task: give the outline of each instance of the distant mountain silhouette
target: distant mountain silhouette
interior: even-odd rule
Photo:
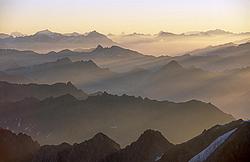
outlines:
[[[229,32],[224,30],[218,29],[214,29],[216,30],[210,30],[203,32],[198,32],[194,34],[190,34],[193,36],[206,36],[221,35],[233,35],[236,33]]]
[[[0,34],[0,48],[12,48],[20,50],[32,50],[38,52],[46,53],[50,51],[59,51],[67,48],[72,50],[77,49],[95,48],[99,43],[103,46],[108,47],[115,45],[118,45],[141,52],[141,53],[157,55],[157,56],[164,55],[178,55],[186,53],[193,50],[198,49],[204,48],[208,46],[215,45],[224,44],[229,42],[233,42],[241,40],[246,40],[250,38],[249,32],[241,33],[235,33],[219,29],[204,31],[198,31],[182,33],[173,33],[166,31],[162,31],[156,34],[149,34],[137,33],[116,35],[112,34],[105,35],[97,32],[98,31],[93,31],[83,34],[75,32],[63,34],[46,29],[38,32],[32,35],[25,35],[21,33],[15,32],[10,35],[3,33]],[[243,43],[247,41],[243,41]]]
[[[3,36],[0,40],[0,48],[12,48],[24,50],[29,50],[40,51],[44,52],[52,50],[61,50],[65,48],[75,49],[76,48],[92,48],[98,45],[99,44],[101,44],[105,46],[111,46],[117,44],[110,39],[106,36],[95,31],[90,32],[85,35],[83,34],[72,34],[70,35],[58,33],[47,30],[43,30],[38,32],[33,35],[17,37],[9,37]]]
[[[134,142],[130,145],[121,150],[114,153],[108,156],[103,160],[100,161],[102,162],[149,162],[153,162],[159,159],[167,150],[173,146],[168,140],[164,138],[164,137],[160,132],[152,130],[146,130],[139,138],[139,139]]]
[[[82,91],[76,88],[71,82],[66,83],[57,83],[52,85],[42,84],[14,84],[6,82],[0,81],[0,102],[15,101],[19,101],[24,99],[25,98],[33,97],[41,100],[50,97],[55,97],[67,94],[70,94],[74,96],[79,99],[85,99],[87,98],[87,94],[86,94]]]
[[[8,130],[0,128],[0,161],[3,162],[24,162],[31,161],[31,158],[32,160],[34,154],[39,150],[39,144],[31,139],[31,137],[26,135],[22,133],[18,134],[16,134]]]
[[[0,59],[1,57],[0,64],[1,62],[0,70],[12,69],[14,59],[18,63],[18,67],[30,66],[49,62],[53,62],[59,59],[66,58],[66,57],[74,61],[87,60],[92,60],[102,67],[112,68],[112,70],[117,71],[126,71],[126,69],[132,69],[138,65],[143,64],[143,61],[147,62],[151,60],[155,60],[153,56],[147,56],[132,50],[127,49],[116,46],[112,46],[109,48],[105,48],[99,45],[92,50],[85,52],[79,52],[68,50],[68,49],[57,52],[52,51],[46,54],[40,54],[30,51],[20,51],[9,49],[0,49]],[[128,63],[132,65],[132,67],[127,67]]]
[[[162,32],[160,32],[156,35],[159,37],[169,37],[178,36],[178,35],[173,33],[161,31]]]
[[[121,96],[116,96],[105,93],[100,95],[90,96],[85,100],[78,100],[70,94],[58,97],[53,97],[47,98],[41,101],[30,98],[17,102],[10,103],[6,102],[0,104],[0,126],[5,128],[7,127],[18,132],[23,132],[28,133],[43,144],[50,144],[59,143],[63,141],[74,142],[80,141],[84,138],[93,136],[93,133],[103,132],[119,143],[123,146],[134,140],[140,132],[149,128],[156,129],[162,131],[167,138],[173,142],[181,142],[190,138],[196,135],[204,129],[218,123],[224,123],[233,120],[232,116],[224,113],[213,105],[194,100],[182,103],[176,103],[165,101],[158,101],[129,96],[125,95]]]
[[[120,148],[119,144],[118,144],[105,135],[101,133],[98,133],[91,139],[83,142],[79,144],[70,145],[66,143],[64,143],[60,145],[53,146],[53,145],[42,146],[40,150],[38,152],[34,157],[32,161],[35,162],[53,161],[54,162],[66,162],[71,161],[84,162],[88,161],[89,162],[97,162],[102,159],[108,155],[118,151]]]

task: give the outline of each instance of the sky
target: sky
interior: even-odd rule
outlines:
[[[126,33],[147,33],[152,34],[161,31],[167,31],[176,33],[180,33],[190,31],[203,31],[213,29],[222,29],[234,32],[243,32],[250,31],[250,0],[0,0],[0,32],[5,33],[9,33],[18,31],[27,34],[31,34],[41,30],[48,29],[54,31],[63,33],[78,32],[82,33],[94,30],[107,34],[111,33],[115,34]]]

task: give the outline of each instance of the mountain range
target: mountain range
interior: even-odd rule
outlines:
[[[147,56],[134,51],[116,46],[109,48],[104,48],[100,46],[90,52],[77,52],[66,50],[57,53],[53,52],[44,55],[26,51],[2,50],[1,58],[2,64],[2,69],[13,66],[8,62],[14,62],[20,66],[3,70],[2,74],[9,76],[2,76],[3,80],[11,82],[28,83],[33,82],[50,84],[58,82],[65,82],[72,81],[77,87],[82,89],[88,93],[94,93],[100,91],[106,91],[113,94],[126,94],[147,97],[159,100],[169,100],[179,102],[195,99],[213,103],[224,111],[233,115],[237,118],[249,118],[247,97],[243,97],[249,92],[249,81],[250,71],[248,67],[250,64],[249,59],[250,43],[240,44],[242,45],[228,44],[194,51],[193,54],[175,57],[159,57]],[[238,100],[231,100],[232,97]],[[31,64],[30,66],[25,64]]]
[[[88,60],[92,60],[100,66],[104,68],[108,68],[113,71],[120,72],[126,72],[132,70],[136,68],[141,68],[148,69],[157,68],[166,64],[172,60],[176,60],[183,65],[188,67],[193,66],[206,70],[213,71],[222,71],[245,67],[250,65],[249,58],[250,47],[250,43],[246,43],[238,45],[230,43],[218,46],[212,46],[204,49],[196,50],[187,54],[180,56],[171,57],[167,56],[156,57],[154,56],[144,55],[138,52],[117,46],[113,46],[109,48],[104,48],[100,45],[96,48],[90,51],[80,52],[68,50],[64,50],[59,52],[55,52],[53,51],[46,54],[41,54],[31,51],[21,51],[10,49],[0,49],[0,70],[3,71],[4,70],[45,63],[49,62],[53,62],[59,59],[65,58],[67,57],[73,61]]]
[[[33,84],[35,83],[27,84],[15,84],[2,81],[0,81],[0,102],[13,102],[22,100],[26,98],[31,98],[33,97],[41,100],[50,97],[57,97],[63,95],[70,94],[75,97],[79,99],[85,99],[87,98],[87,94],[83,92],[83,91],[76,88],[71,82],[66,83],[56,83],[52,85],[44,84]]]
[[[183,33],[178,34],[164,31],[152,35],[148,34],[135,33],[131,34],[115,35],[109,35],[110,38],[124,47],[138,51],[145,54],[159,56],[164,55],[164,56],[168,55],[171,56],[182,55],[190,52],[196,49],[200,49],[205,48],[208,46],[215,46],[232,42],[237,42],[246,43],[250,38],[249,32],[243,33],[234,33],[226,31],[219,29],[204,31],[198,31]]]
[[[26,35],[21,33],[15,32],[10,35],[3,33],[0,34],[0,48],[11,48],[21,50],[33,50],[33,51],[46,53],[50,51],[59,51],[67,48],[68,49],[82,51],[86,50],[86,48],[93,48],[100,44],[106,47],[117,45],[151,55],[180,55],[196,49],[203,48],[212,45],[216,45],[223,44],[231,42],[238,42],[245,43],[250,37],[250,32],[240,33],[235,33],[226,31],[219,29],[204,31],[197,31],[182,33],[178,34],[169,32],[162,31],[156,34],[143,34],[139,33],[127,34],[116,35],[112,34],[105,35],[94,31],[88,33],[82,34],[76,32],[64,34],[50,31],[51,30],[46,29],[31,35]]]
[[[37,162],[49,161],[60,162],[73,161],[106,162],[156,162],[154,161],[163,162],[173,161],[190,162],[196,161],[203,162],[219,162],[238,161],[245,162],[249,161],[248,151],[250,147],[250,125],[248,121],[239,120],[223,125],[216,125],[207,130],[205,130],[199,135],[181,144],[171,144],[159,131],[151,130],[147,130],[134,142],[122,148],[115,142],[103,133],[99,133],[89,140],[82,142],[78,144],[76,143],[72,145],[67,143],[63,143],[59,145],[47,145],[41,146],[36,142],[32,141],[31,137],[23,134],[16,134],[8,130],[0,129],[0,148],[4,148],[8,154],[0,157],[0,160],[6,162],[16,161]],[[15,145],[16,150],[11,149],[11,145]]]
[[[84,61],[78,61],[72,62],[69,58],[65,58],[59,59],[54,62],[49,62],[41,64],[30,66],[32,67],[21,67],[19,68],[6,70],[7,73],[14,76],[17,75],[24,76],[29,79],[33,82],[40,83],[48,83],[65,82],[70,81],[74,83],[75,84],[84,86],[85,85],[92,84],[96,81],[98,82],[102,80],[111,77],[116,74],[108,69],[98,67],[92,60]]]
[[[69,82],[67,85],[63,84],[47,85],[20,85],[7,83],[2,89],[10,89],[12,86],[11,91],[5,91],[7,95],[3,95],[2,99],[0,105],[0,127],[7,128],[16,132],[24,132],[30,134],[35,139],[44,144],[52,144],[59,143],[63,141],[68,142],[78,142],[85,138],[90,138],[94,133],[102,132],[108,135],[117,141],[123,146],[134,140],[140,132],[149,128],[160,130],[172,141],[176,143],[184,141],[196,135],[204,129],[218,123],[225,123],[235,119],[230,115],[226,114],[213,105],[199,101],[193,100],[180,103],[152,100],[145,98],[129,96],[125,95],[119,96],[103,93],[94,95],[90,95],[86,98],[82,99],[78,99],[72,95],[76,94],[86,96],[83,92],[76,89]],[[16,95],[21,91],[25,95],[17,95],[23,97],[23,100],[17,100]],[[61,93],[62,95],[57,97],[58,93],[58,89],[64,89]],[[43,99],[45,95],[41,96],[43,94],[49,95],[53,96]],[[46,93],[40,93],[43,89]],[[5,100],[3,97],[8,97]]]
[[[95,31],[94,31],[84,34],[73,33],[69,34],[63,34],[54,32],[47,30],[43,30],[31,35],[16,37],[11,36],[7,37],[5,34],[1,34],[0,43],[0,48],[13,48],[23,50],[33,50],[42,52],[46,52],[54,50],[61,50],[67,48],[71,49],[84,48],[91,48],[95,47],[99,44],[103,45],[104,46],[109,46],[117,44],[114,42],[106,36]]]

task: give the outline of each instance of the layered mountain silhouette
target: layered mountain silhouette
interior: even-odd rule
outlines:
[[[157,162],[177,161],[186,162],[190,161],[209,162],[211,161],[216,162],[220,162],[237,161],[246,162],[250,160],[248,154],[250,146],[249,140],[250,134],[250,126],[249,122],[241,120],[234,121],[225,125],[217,125],[207,130],[205,130],[199,135],[184,143],[175,145],[170,143],[159,131],[147,130],[134,142],[124,148],[121,149],[119,145],[107,136],[102,133],[99,133],[89,140],[76,144],[63,143],[59,145],[45,145],[40,147],[38,143],[33,141],[30,137],[24,134],[14,134],[8,130],[2,129],[0,131],[0,148],[2,148],[0,154],[4,150],[6,154],[1,154],[5,156],[0,156],[0,160],[6,162],[16,161],[37,162],[47,161],[62,162],[70,161],[109,162],[115,161],[116,162],[152,162],[159,161]]]
[[[92,50],[83,52],[72,51],[67,49],[57,52],[52,51],[46,54],[42,54],[36,53],[32,51],[21,51],[10,49],[0,49],[0,59],[1,57],[0,64],[1,62],[0,70],[4,70],[16,68],[29,66],[39,64],[50,62],[54,62],[59,59],[68,58],[74,61],[88,60],[92,60],[102,67],[110,68],[114,71],[123,71],[130,70],[137,66],[141,65],[149,61],[153,61],[155,57],[151,56],[147,56],[137,52],[117,46],[113,46],[109,48],[105,48],[99,45]],[[131,67],[128,66],[130,63]]]
[[[211,45],[215,46],[221,44],[232,42],[239,42],[244,43],[248,41],[250,37],[249,32],[241,33],[234,33],[226,31],[219,29],[204,31],[194,31],[183,33],[178,34],[165,31],[162,31],[156,34],[149,34],[137,33],[117,35],[112,34],[106,35],[93,31],[88,33],[82,34],[76,32],[63,34],[51,31],[47,29],[46,30],[40,31],[32,35],[25,35],[21,33],[15,32],[11,34],[7,34],[3,33],[0,34],[0,48],[11,48],[21,50],[31,50],[39,52],[59,51],[67,48],[72,50],[76,49],[82,51],[86,50],[86,48],[93,48],[100,44],[106,47],[114,45],[120,45],[124,47],[138,51],[142,53],[154,55],[180,55],[196,49],[204,48]]]
[[[67,48],[71,49],[82,48],[91,48],[95,47],[99,44],[103,45],[104,46],[111,46],[117,44],[114,42],[106,36],[102,34],[95,31],[90,32],[85,34],[64,34],[53,32],[48,30],[44,30],[36,33],[32,35],[19,37],[12,37],[14,36],[7,37],[3,35],[0,40],[0,48],[11,48],[25,50],[30,50],[46,52],[53,50],[61,50]]]
[[[96,81],[100,82],[103,79],[105,79],[110,77],[115,74],[108,69],[101,68],[97,66],[94,62],[90,60],[86,61],[78,61],[72,62],[70,59],[66,57],[67,58],[58,59],[58,60],[54,62],[50,62],[29,67],[25,67],[14,69],[7,70],[6,72],[11,75],[19,75],[24,76],[31,79],[32,80],[37,83],[46,83],[65,82],[69,81],[69,80],[78,85],[80,84],[83,86],[92,83]]]
[[[5,102],[18,101],[22,100],[26,98],[36,98],[42,100],[49,97],[55,97],[63,95],[70,94],[74,96],[79,99],[85,99],[87,98],[87,94],[80,90],[75,87],[71,82],[66,83],[57,83],[52,85],[42,84],[32,84],[34,83],[28,84],[15,84],[2,81],[0,81],[0,102]]]
[[[58,52],[51,52],[42,55],[31,51],[21,51],[9,49],[0,49],[0,64],[1,62],[0,70],[12,69],[17,67],[21,67],[39,64],[43,63],[56,61],[56,60],[68,57],[70,59],[74,61],[87,60],[92,60],[98,64],[99,66],[109,68],[113,71],[123,72],[132,70],[135,68],[143,68],[147,69],[156,68],[164,65],[173,60],[177,61],[181,64],[188,67],[193,66],[206,70],[213,71],[221,71],[244,67],[249,66],[250,62],[249,55],[248,54],[250,50],[249,43],[246,43],[238,45],[231,43],[218,46],[213,46],[200,50],[196,50],[187,54],[173,57],[167,56],[156,57],[154,56],[144,55],[135,51],[119,47],[120,46],[113,46],[109,48],[104,48],[100,45],[96,48],[92,50],[83,52],[78,52],[69,50],[65,50]]]
[[[220,70],[239,68],[244,66],[249,65],[247,52],[249,52],[249,43],[245,43],[240,45],[228,44],[220,46],[216,46],[194,51],[187,55],[172,57],[165,56],[159,57],[149,56],[130,50],[126,49],[116,46],[109,48],[103,48],[102,46],[98,46],[95,50],[83,52],[79,52],[67,50],[62,51],[57,53],[55,52],[51,52],[47,54],[39,55],[37,53],[29,51],[22,51],[3,49],[0,50],[1,62],[1,70],[5,70],[12,67],[19,66],[25,66],[37,64],[54,61],[62,58],[67,57],[75,61],[78,60],[82,60],[91,59],[98,64],[112,69],[115,71],[123,71],[137,67],[146,68],[158,67],[163,65],[172,60],[175,60],[186,66],[194,65],[194,66],[209,70]],[[120,64],[121,67],[115,64]]]
[[[2,102],[0,105],[1,109],[0,118],[0,126],[4,128],[8,127],[17,132],[24,132],[29,134],[43,144],[54,144],[63,141],[80,141],[84,138],[93,136],[93,133],[103,132],[108,135],[113,139],[117,141],[123,146],[134,140],[139,133],[149,128],[160,130],[169,139],[174,142],[181,142],[190,138],[196,135],[202,130],[218,123],[224,123],[233,120],[232,116],[224,113],[211,104],[193,100],[181,103],[175,103],[167,101],[159,101],[124,95],[122,96],[117,96],[104,93],[91,96],[84,100],[79,100],[71,95],[67,93],[66,95],[55,97],[50,97],[40,101],[33,97],[42,97],[35,94],[32,96],[26,96],[34,98],[26,98],[23,100],[15,102]],[[45,85],[32,85],[33,86],[43,87]],[[14,90],[7,92],[11,94],[11,92],[17,94]],[[52,90],[57,85],[51,85]],[[20,85],[25,87],[30,85]],[[63,83],[61,87],[66,86]],[[26,95],[18,95],[23,97]],[[178,127],[181,129],[174,129]],[[54,94],[50,93],[51,96]]]
[[[80,88],[89,93],[93,93],[97,91],[105,91],[115,94],[125,94],[142,96],[160,100],[170,100],[178,102],[194,99],[194,98],[215,104],[225,111],[234,115],[238,118],[248,118],[250,113],[244,113],[248,103],[238,100],[230,100],[231,97],[240,99],[249,89],[249,68],[242,68],[250,65],[248,52],[250,51],[249,43],[238,45],[228,44],[217,47],[196,51],[191,55],[187,55],[175,57],[160,57],[146,56],[134,51],[115,46],[108,48],[104,48],[100,46],[90,52],[77,52],[66,50],[57,53],[53,52],[43,55],[28,51],[2,50],[1,63],[3,69],[11,66],[15,63],[20,68],[12,68],[4,71],[7,75],[11,75],[23,77],[38,83],[45,83],[66,82],[70,80]],[[90,64],[95,64],[96,68],[91,68],[82,65]],[[80,61],[82,60],[94,60],[92,61]],[[35,64],[37,65],[27,66],[30,64]],[[176,72],[175,68],[179,68]],[[9,80],[13,82],[19,82],[15,81]]]
[[[250,84],[246,81],[250,79],[250,72],[249,68],[238,69],[221,72],[211,72],[193,67],[185,67],[176,61],[171,61],[163,66],[154,70],[142,69],[136,69],[129,72],[115,75],[107,79],[101,80],[103,81],[88,85],[88,91],[107,91],[116,94],[121,94],[125,93],[131,95],[137,95],[162,100],[168,99],[174,101],[179,102],[187,100],[191,100],[194,98],[213,103],[218,106],[224,111],[235,114],[238,118],[242,117],[246,118],[250,115],[244,109],[247,105],[247,100],[241,99],[248,91]],[[231,97],[238,98],[237,100],[230,100]],[[79,85],[79,87],[86,88],[86,87]]]

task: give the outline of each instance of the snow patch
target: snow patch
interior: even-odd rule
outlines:
[[[214,151],[228,139],[237,129],[237,128],[234,129],[226,133],[219,137],[215,140],[206,148],[198,154],[192,158],[192,159],[188,161],[191,162],[202,162],[206,160]]]
[[[155,162],[161,159],[163,155],[163,154],[159,156],[156,156],[155,161]]]

